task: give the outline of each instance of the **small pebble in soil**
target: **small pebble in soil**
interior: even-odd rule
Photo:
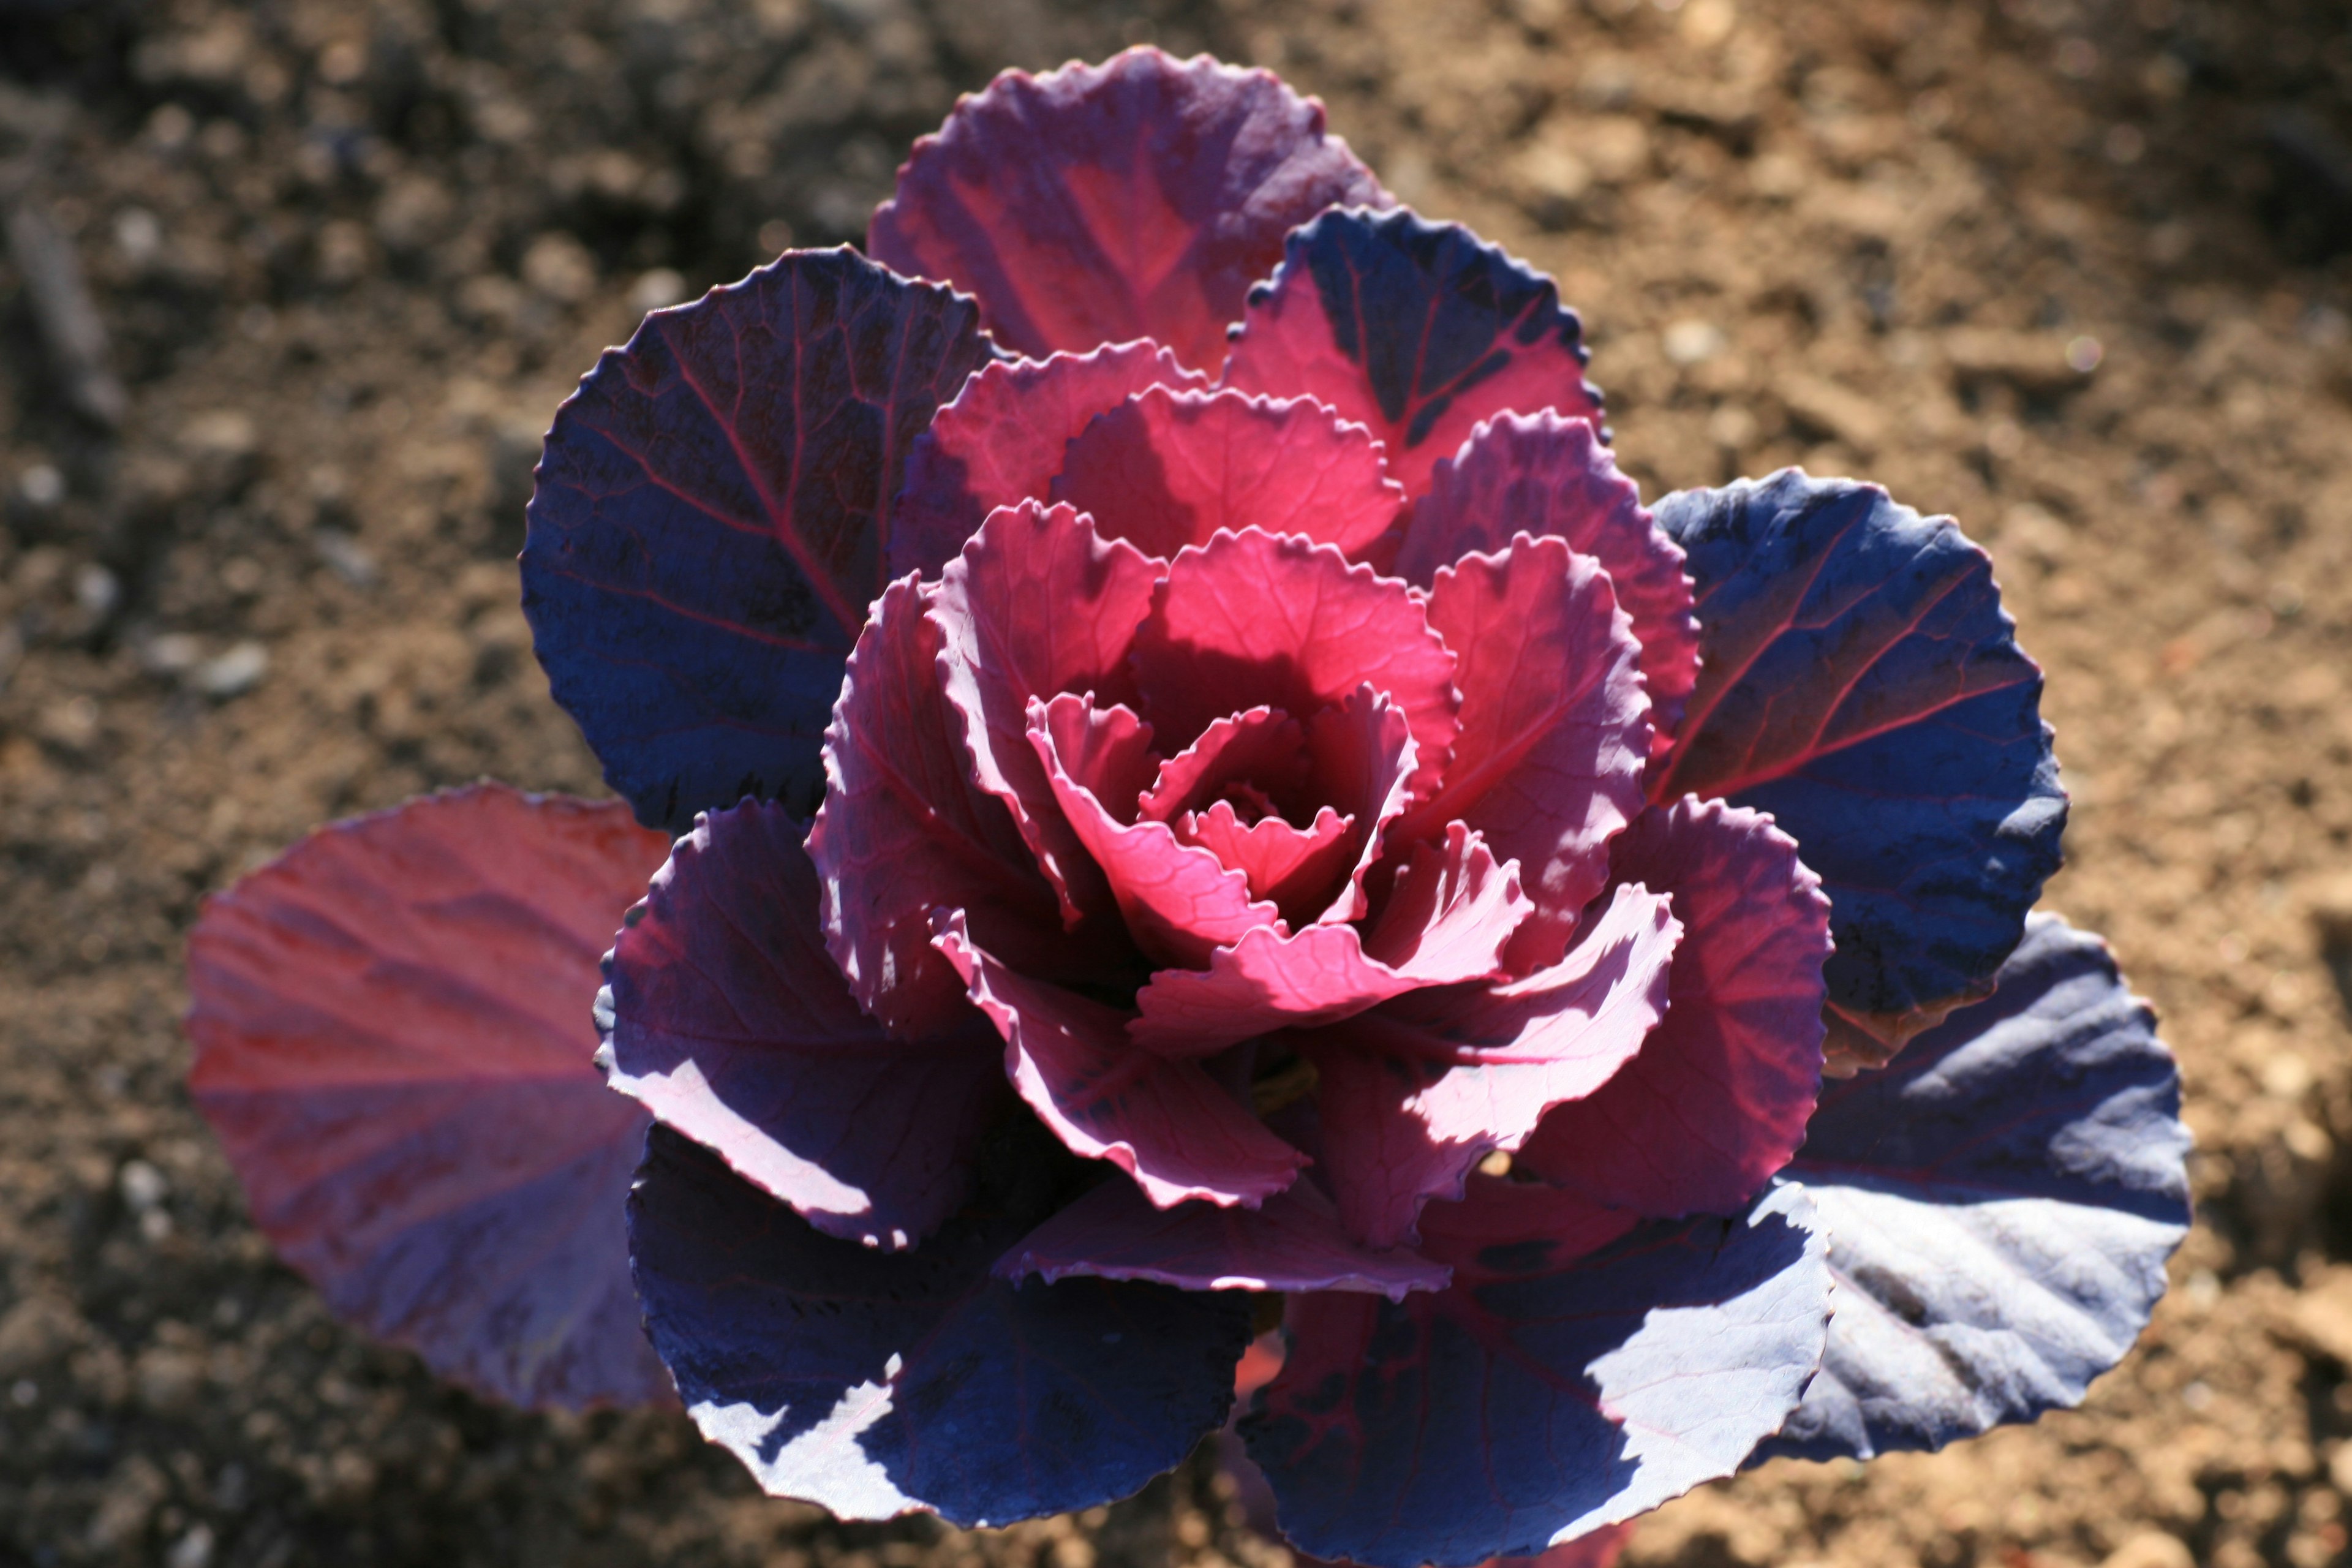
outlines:
[[[20,476],[17,485],[18,493],[25,502],[37,510],[47,510],[58,505],[64,499],[67,488],[65,479],[58,468],[47,463],[37,463],[29,468]]]
[[[355,587],[368,587],[377,581],[379,574],[374,558],[347,532],[336,528],[320,528],[313,536],[314,548],[324,563],[340,578]]]
[[[258,642],[244,641],[197,667],[192,677],[194,687],[207,697],[224,700],[242,695],[257,685],[268,669],[268,651]]]
[[[1692,319],[1676,321],[1667,328],[1663,338],[1663,346],[1668,359],[1678,365],[1688,366],[1703,363],[1720,353],[1726,345],[1725,333],[1713,323],[1701,320]]]
[[[118,1176],[118,1187],[125,1204],[136,1213],[144,1213],[156,1207],[169,1196],[170,1185],[168,1179],[159,1168],[143,1159],[134,1159],[125,1163]]]

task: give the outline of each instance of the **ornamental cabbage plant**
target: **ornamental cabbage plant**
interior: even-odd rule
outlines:
[[[479,785],[324,829],[209,905],[191,944],[193,1089],[244,1177],[257,1220],[341,1310],[487,1394],[536,1405],[678,1400],[771,1490],[863,1520],[925,1510],[998,1524],[1132,1494],[1235,1415],[1236,1366],[1265,1330],[1237,1432],[1301,1553],[1403,1568],[1563,1549],[1759,1459],[1926,1448],[2078,1401],[2144,1325],[2188,1218],[2175,1068],[2099,941],[2031,910],[2057,861],[2065,806],[2030,662],[1977,546],[1872,486],[1796,472],[1644,501],[1613,463],[1578,321],[1545,278],[1462,228],[1400,207],[1304,100],[1269,75],[1136,49],[1104,65],[1002,77],[917,145],[858,250],[797,251],[645,324],[556,412],[530,505],[521,580],[540,658],[625,804],[590,805]]]

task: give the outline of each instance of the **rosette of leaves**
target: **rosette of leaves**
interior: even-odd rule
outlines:
[[[2064,807],[2039,692],[1980,549],[1869,485],[1791,472],[1644,503],[1612,462],[1578,323],[1548,279],[1465,230],[1399,208],[1307,101],[1271,76],[1137,49],[1103,65],[1003,77],[915,147],[866,248],[794,253],[644,324],[556,413],[531,503],[521,575],[541,660],[626,805],[546,800],[487,784],[325,829],[208,905],[191,947],[193,1089],[243,1173],[257,1220],[341,1310],[493,1396],[553,1405],[679,1398],[769,1489],[860,1519],[920,1510],[993,1524],[1127,1496],[1227,1422],[1254,1322],[1280,1307],[1238,1426],[1287,1538],[1305,1554],[1402,1568],[1561,1550],[1760,1457],[1922,1449],[2076,1401],[2143,1326],[2188,1219],[2175,1068],[2098,941],[2030,910],[2056,862]]]

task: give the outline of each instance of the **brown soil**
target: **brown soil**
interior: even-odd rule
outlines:
[[[1402,195],[1533,258],[1586,310],[1625,460],[1651,490],[1800,462],[1874,476],[1990,542],[2029,648],[2042,659],[2076,814],[2053,905],[2108,934],[2183,1058],[2202,1214],[2150,1335],[2082,1410],[1930,1458],[1771,1468],[1668,1507],[1636,1536],[1636,1564],[2242,1566],[2352,1562],[2352,30],[2332,0],[1172,0],[1096,6],[1082,0],[0,0],[0,146],[72,243],[108,327],[130,411],[112,432],[68,407],[23,274],[0,261],[0,1563],[742,1563],[793,1567],[1270,1562],[1231,1527],[1205,1471],[1089,1520],[968,1536],[924,1521],[851,1529],[765,1499],[675,1415],[526,1416],[482,1405],[333,1322],[248,1226],[230,1173],[182,1091],[180,944],[200,898],[323,820],[480,774],[593,794],[596,770],[531,661],[511,563],[538,434],[568,385],[647,303],[734,277],[782,245],[854,238],[908,141],[991,72],[1150,39],[1273,65],[1312,91]]]

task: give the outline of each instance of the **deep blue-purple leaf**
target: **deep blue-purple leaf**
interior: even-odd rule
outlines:
[[[1763,1454],[1822,1458],[1927,1448],[2073,1404],[2130,1348],[2165,1287],[2165,1262],[2190,1223],[2177,1070],[2146,1005],[2129,995],[2104,943],[2053,917],[2035,917],[1990,1000],[1965,1009],[1912,1043],[1890,1068],[1829,1087],[1790,1175],[1811,1193],[1831,1231],[1838,1303],[1823,1369],[1784,1432]]]
[[[717,1156],[656,1125],[628,1206],[633,1263],[651,1335],[704,1435],[739,1455],[767,1491],[820,1503],[843,1519],[881,1519],[914,1510],[933,1510],[959,1525],[996,1524],[1098,1504],[1129,1495],[1177,1463],[1224,1419],[1251,1322],[1248,1296],[1094,1279],[1013,1284],[990,1272],[998,1257],[1028,1230],[1027,1219],[986,1204],[951,1220],[913,1251],[890,1255],[824,1236],[727,1169]]]
[[[976,1009],[964,1008],[961,1026],[911,1040],[897,1039],[859,1008],[824,947],[817,881],[797,821],[780,805],[751,802],[698,817],[615,940],[598,1006],[607,1080],[668,1125],[722,1153],[731,1167],[790,1205],[824,1233],[891,1249],[914,1245],[971,1195],[976,1152],[986,1129],[1015,1109],[997,1032]]]
[[[643,1339],[628,1276],[621,1213],[646,1116],[597,1081],[589,1015],[600,951],[666,851],[664,837],[636,826],[620,805],[532,796],[486,784],[325,827],[207,903],[189,942],[191,1091],[241,1178],[255,1221],[338,1314],[417,1352],[435,1371],[510,1403],[539,1407],[667,1402],[667,1380]]]
[[[1881,1059],[1957,1005],[1980,998],[2021,933],[2025,915],[2057,864],[2066,805],[2040,705],[2042,672],[2018,647],[1985,555],[1948,519],[1926,519],[1870,485],[1787,471],[1718,489],[1675,492],[1659,503],[1655,518],[1685,551],[1696,590],[1703,666],[1671,758],[1650,787],[1654,802],[1718,795],[1773,815],[1830,895],[1835,952],[1826,964],[1832,1070]]]
[[[1562,307],[1554,282],[1457,225],[1433,225],[1407,209],[1378,213],[1353,208],[1330,211],[1291,234],[1274,279],[1253,291],[1228,360],[1224,385],[1278,398],[1312,395],[1384,441],[1390,471],[1412,498],[1427,492],[1435,463],[1455,456],[1479,423],[1507,411],[1601,419],[1601,396],[1582,374],[1587,357],[1576,312]]]
[[[555,697],[579,722],[614,784],[646,824],[683,831],[698,811],[725,807],[749,794],[812,811],[824,787],[818,751],[846,656],[884,580],[893,503],[908,447],[992,352],[973,302],[937,285],[908,281],[846,249],[792,253],[692,304],[651,314],[625,347],[609,351],[557,414],[538,472],[522,563],[524,605]]]
[[[1499,1555],[1528,1555],[1644,1511],[1701,1482],[1734,1472],[1759,1440],[1779,1428],[1819,1363],[1830,1301],[1824,1242],[1801,1192],[1776,1187],[1741,1216],[1633,1226],[1601,1210],[1552,1239],[1502,1226],[1443,1257],[1456,1268],[1454,1287],[1394,1302],[1337,1292],[1291,1299],[1289,1358],[1240,1424],[1250,1452],[1275,1488],[1283,1533],[1305,1553],[1389,1568],[1469,1564]],[[1433,1252],[1444,1251],[1439,1205],[1423,1218]],[[1588,1252],[1593,1238],[1622,1237]]]

